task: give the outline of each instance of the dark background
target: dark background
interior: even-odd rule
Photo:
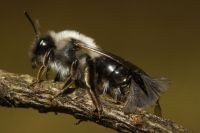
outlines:
[[[161,98],[161,102],[165,118],[171,119],[181,124],[194,132],[200,132],[199,121],[200,103],[200,82],[199,78],[200,72],[200,51],[200,4],[193,1],[174,1],[170,0],[162,1],[151,1],[147,0],[139,1],[134,0],[118,1],[114,0],[106,1],[64,1],[24,1],[21,0],[17,1],[6,0],[8,1],[1,1],[0,8],[0,68],[11,72],[36,75],[36,71],[32,71],[28,56],[28,52],[31,44],[34,39],[34,35],[30,25],[27,21],[23,14],[24,9],[28,11],[34,19],[39,19],[41,26],[42,33],[52,30],[59,31],[67,29],[74,29],[94,38],[98,44],[105,49],[133,62],[155,77],[164,76],[171,80],[171,85],[169,89]],[[61,133],[74,132],[94,132],[98,133],[103,132],[114,132],[114,131],[89,122],[84,122],[77,126],[73,125],[77,121],[73,117],[65,114],[60,114],[56,115],[53,113],[41,114],[34,110],[30,109],[10,109],[0,107],[0,132],[5,133],[15,132],[16,133],[46,133],[44,132],[52,133],[57,132]]]

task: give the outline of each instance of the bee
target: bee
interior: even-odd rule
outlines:
[[[154,78],[150,76],[140,68],[128,61],[123,59],[120,57],[104,50],[98,46],[92,38],[78,32],[70,30],[66,30],[59,32],[50,31],[47,35],[41,36],[36,26],[26,11],[25,14],[32,26],[34,30],[36,38],[31,50],[30,54],[32,66],[34,68],[39,66],[39,70],[37,76],[38,83],[41,79],[41,77],[49,70],[56,72],[55,81],[64,81],[65,83],[63,89],[69,88],[71,84],[75,84],[78,88],[82,88],[86,89],[94,104],[96,108],[95,110],[100,114],[103,110],[102,105],[99,96],[102,94],[106,94],[108,95],[118,102],[124,105],[123,111],[127,114],[135,112],[139,108],[143,108],[147,106],[155,105],[159,98],[161,93],[166,91],[168,87],[168,81],[164,78]]]

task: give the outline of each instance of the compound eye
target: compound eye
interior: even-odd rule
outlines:
[[[46,46],[47,44],[48,43],[44,40],[41,40],[40,42],[40,46]]]

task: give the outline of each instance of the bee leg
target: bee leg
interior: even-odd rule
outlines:
[[[63,91],[59,92],[60,93],[55,96],[58,97],[58,96],[64,94],[62,93],[67,93],[67,94],[72,92],[72,89],[69,89],[72,84],[74,81],[76,77],[76,70],[78,66],[78,60],[76,60],[72,63],[70,71],[70,77],[69,75],[65,82],[62,88],[62,90]],[[60,79],[60,75],[58,72],[56,76],[58,75]]]
[[[50,50],[46,53],[45,54],[43,58],[42,65],[39,69],[37,75],[36,82],[35,80],[32,84],[31,82],[31,86],[35,85],[36,83],[40,83],[42,80],[42,76],[45,74],[47,78],[48,68],[49,70],[48,65],[48,63],[51,50]]]
[[[39,68],[37,75],[36,81],[33,81],[30,85],[30,86],[34,86],[36,84],[41,82],[42,80],[42,76],[45,75],[43,74],[47,72],[47,67],[43,65]]]
[[[89,94],[92,100],[92,101],[96,108],[95,111],[96,112],[98,113],[99,117],[100,118],[102,111],[103,111],[102,106],[100,102],[99,97],[96,92],[95,87],[94,78],[95,70],[92,60],[88,60],[87,63],[87,67],[85,69],[85,76],[84,78],[88,94]]]
[[[63,86],[61,91],[55,96],[54,97],[53,99],[60,96],[61,95],[65,93],[69,94],[70,93],[73,91],[69,88],[71,86],[73,82],[71,76],[69,76],[66,80]]]
[[[162,111],[159,101],[159,99],[158,99],[154,108],[154,114],[160,117],[162,117]]]
[[[61,80],[60,73],[58,71],[54,79],[54,82],[57,82]]]
[[[65,90],[69,88],[74,81],[75,79],[76,81],[77,73],[77,68],[79,63],[78,60],[76,60],[72,63],[70,71],[70,75],[67,79],[63,87],[61,87]]]
[[[49,78],[49,73],[50,69],[48,68],[47,67],[45,75],[45,79],[48,80]]]
[[[45,55],[43,58],[43,64],[42,65],[43,69],[41,73],[41,76],[39,77],[40,79],[38,80],[42,80],[41,79],[44,74],[47,81],[48,79],[48,74],[50,73],[48,73],[50,69],[49,70],[48,63],[50,56],[50,54],[52,50],[49,50]]]
[[[37,74],[37,81],[39,84],[42,80],[42,77],[44,73],[45,69],[45,67],[46,66],[42,65],[39,70]]]
[[[48,79],[48,74],[49,68],[47,66],[43,65],[42,65],[39,70],[37,74],[37,81],[39,84],[42,80],[42,78],[45,74],[45,78]]]

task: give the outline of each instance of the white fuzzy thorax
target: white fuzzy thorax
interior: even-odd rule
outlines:
[[[98,47],[95,42],[93,38],[87,36],[76,31],[70,30],[66,30],[64,31],[63,31],[56,33],[53,31],[50,32],[50,36],[54,39],[56,47],[57,47],[57,50],[59,50],[63,48],[69,44],[68,42],[72,40],[70,39],[74,39],[79,41],[84,45],[91,48],[98,48]],[[91,51],[88,51],[88,54],[92,57],[97,57],[100,55],[96,53]]]
[[[66,30],[64,31],[63,31],[56,33],[54,31],[50,31],[50,34],[51,36],[54,40],[56,45],[59,46],[61,42],[62,43],[63,41],[67,42],[65,41],[70,41],[72,38],[76,40],[78,40],[82,42],[87,46],[89,47],[96,48],[98,47],[95,43],[93,38],[87,36],[76,31],[70,30]],[[66,43],[65,44],[66,46]]]
[[[68,46],[69,45],[71,40],[73,39],[81,42],[81,44],[86,46],[90,48],[94,48],[96,49],[99,47],[95,44],[94,39],[93,39],[87,36],[76,31],[70,30],[66,30],[57,33],[53,31],[50,31],[49,34],[55,42],[56,50],[61,50]],[[64,78],[68,76],[69,72],[69,68],[62,66],[62,64],[60,62],[56,61],[51,63],[50,62],[50,66],[54,71],[59,72],[60,72],[61,76],[61,78]],[[94,58],[99,56],[100,55],[92,51],[88,50],[86,50],[87,54],[91,56],[91,58]],[[80,60],[80,64],[84,65],[85,61],[84,60]]]

